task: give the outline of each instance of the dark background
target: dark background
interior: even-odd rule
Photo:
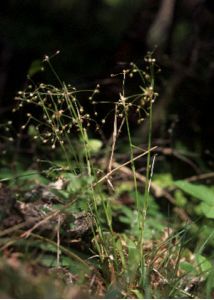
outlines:
[[[213,167],[213,114],[214,50],[214,41],[213,37],[214,27],[214,1],[210,0],[85,0],[21,0],[9,0],[0,2],[0,116],[2,121],[12,117],[10,111],[14,104],[13,98],[18,90],[22,90],[28,83],[27,75],[30,74],[34,82],[44,82],[56,84],[55,80],[48,70],[40,71],[44,55],[54,55],[58,49],[61,53],[52,59],[53,66],[64,82],[85,88],[92,87],[97,83],[101,83],[103,96],[113,101],[120,87],[116,79],[111,79],[109,75],[120,70],[121,66],[133,61],[141,67],[146,52],[157,47],[155,55],[162,71],[158,76],[158,89],[160,96],[154,111],[154,137],[160,140],[170,139],[172,145],[182,144],[205,161],[208,168]],[[133,122],[131,126],[136,126],[136,131],[144,136],[146,129],[146,123],[140,127]]]

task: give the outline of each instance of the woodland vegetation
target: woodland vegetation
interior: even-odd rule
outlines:
[[[214,72],[214,4],[212,0],[71,0],[19,1],[9,0],[0,2],[0,233],[0,298],[210,298],[214,297],[214,251],[214,176],[213,113],[212,109]]]

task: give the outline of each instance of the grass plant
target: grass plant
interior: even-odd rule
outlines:
[[[186,248],[183,237],[187,229],[176,233],[161,219],[163,224],[153,224],[156,215],[161,218],[161,214],[150,191],[155,162],[155,154],[152,158],[152,152],[156,149],[152,145],[152,109],[158,95],[156,91],[155,79],[157,67],[151,52],[145,58],[145,69],[141,69],[133,63],[128,68],[113,76],[118,76],[121,80],[121,91],[116,102],[112,104],[113,123],[113,131],[107,148],[101,134],[102,127],[108,119],[108,115],[100,120],[95,106],[98,104],[97,95],[100,91],[100,85],[96,86],[94,90],[79,90],[70,85],[66,85],[56,73],[48,56],[44,59],[57,80],[57,87],[43,83],[38,86],[33,83],[27,87],[25,91],[20,91],[16,97],[17,105],[14,109],[14,113],[25,110],[26,120],[21,129],[35,142],[36,153],[41,152],[41,156],[35,159],[40,165],[41,178],[46,177],[50,182],[62,180],[62,186],[54,191],[62,201],[50,207],[46,207],[47,211],[44,216],[29,228],[25,230],[25,223],[13,226],[1,232],[1,238],[6,237],[10,234],[16,234],[1,247],[2,251],[16,245],[18,250],[23,249],[23,240],[29,250],[37,239],[40,243],[36,246],[43,251],[35,251],[34,257],[49,266],[65,267],[76,274],[76,284],[88,288],[88,296],[135,298],[168,297],[193,297],[184,284],[184,278],[189,274],[182,271],[180,267]],[[64,241],[66,235],[61,217],[65,215],[72,216],[78,213],[84,213],[92,219],[92,236],[87,246],[86,255],[78,249],[70,249],[69,243]],[[145,150],[141,145],[134,145],[132,129],[130,123],[130,114],[134,114],[140,124],[148,118],[148,142]],[[115,165],[115,157],[119,148],[120,137],[122,130],[127,138],[127,143],[122,146],[129,150],[129,158],[119,164]],[[54,218],[56,218],[55,229],[52,237],[48,237],[37,231],[41,226]],[[131,208],[120,202],[115,198],[120,195],[122,188],[134,199]],[[133,77],[140,81],[137,93],[131,93],[126,87],[126,81]],[[125,182],[126,186],[115,176],[123,170],[131,176],[131,184]],[[139,182],[140,175],[135,165],[144,163],[145,174],[143,181]],[[80,269],[89,269],[86,275],[77,275]],[[127,229],[115,230],[117,222],[121,226],[127,225]],[[79,243],[79,237],[71,241],[74,245]],[[94,137],[92,131],[100,134],[100,139]],[[17,197],[19,202],[23,202],[22,195]],[[190,262],[190,258],[186,258],[186,267]],[[141,153],[136,155],[136,149]],[[86,217],[83,222],[88,222]],[[140,161],[146,157],[146,161]]]

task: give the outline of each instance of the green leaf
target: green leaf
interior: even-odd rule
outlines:
[[[180,180],[175,182],[175,185],[179,188],[193,197],[200,200],[205,202],[209,205],[210,205],[214,206],[214,193],[210,188],[203,185],[197,185],[184,181]]]
[[[196,256],[196,260],[199,268],[200,268],[200,271],[204,273],[209,271],[212,270],[212,265],[210,261],[208,259],[201,255],[197,254]]]
[[[184,262],[182,262],[179,264],[180,268],[181,269],[188,273],[193,272],[195,273],[196,271],[194,267],[191,263],[183,261]]]
[[[50,267],[55,267],[56,265],[56,257],[54,257],[51,255],[43,255],[40,259],[40,263],[45,266]]]
[[[81,180],[78,178],[79,177],[71,173],[69,173],[65,178],[69,180],[70,181],[68,185],[67,186],[67,192],[70,193],[74,193],[78,191],[81,187]]]
[[[214,289],[214,279],[213,281],[214,275],[214,269],[212,269],[209,274],[207,278],[206,285],[206,296],[207,300],[208,298],[212,299],[212,293]]]
[[[176,190],[174,196],[176,201],[176,205],[180,207],[184,207],[185,206],[187,202],[187,198],[185,197],[183,192],[180,190]]]
[[[214,219],[214,203],[213,206],[207,205],[206,203],[202,203],[201,208],[202,211],[207,218]]]
[[[161,173],[163,174],[154,175],[153,180],[153,182],[157,184],[159,186],[163,188],[167,187],[173,184],[173,179],[171,174],[169,173]]]
[[[94,154],[98,153],[101,148],[103,144],[101,143],[103,142],[97,139],[89,139],[88,142],[88,150],[92,153],[90,154]]]

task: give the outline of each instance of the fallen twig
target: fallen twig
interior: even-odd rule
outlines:
[[[134,158],[134,159],[128,161],[120,165],[121,164],[116,165],[118,166],[116,167],[101,178],[95,183],[93,184],[93,188],[94,187],[105,180],[107,180],[109,177],[110,176],[117,171],[125,166],[130,164],[131,162],[136,160],[146,155],[150,152],[155,150],[158,147],[156,146],[135,157]]]
[[[197,181],[204,180],[212,178],[214,178],[214,172],[209,172],[211,173],[206,173],[198,175],[193,176],[185,179],[187,181],[192,182]]]

